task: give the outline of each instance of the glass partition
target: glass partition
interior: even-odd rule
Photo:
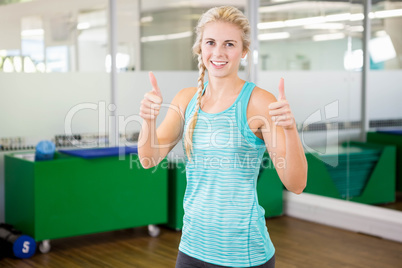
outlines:
[[[77,1],[62,1],[38,0],[0,5],[0,83],[1,93],[0,104],[3,112],[0,116],[0,123],[2,124],[1,145],[2,150],[12,150],[20,148],[30,148],[43,139],[54,140],[58,146],[70,146],[77,143],[77,138],[88,139],[92,145],[96,146],[99,134],[99,126],[103,124],[100,118],[102,104],[110,101],[110,76],[107,72],[107,56],[109,48],[108,31],[108,0]],[[109,114],[106,110],[104,118]]]
[[[324,1],[261,1],[259,12],[260,20],[258,24],[260,85],[277,95],[277,87],[280,77],[284,77],[286,97],[290,103],[297,122],[301,139],[308,157],[310,169],[321,169],[325,171],[320,176],[309,178],[311,186],[306,187],[307,192],[345,199],[349,199],[360,194],[363,186],[361,184],[357,186],[350,179],[353,172],[350,160],[352,151],[361,151],[361,147],[351,146],[350,141],[359,140],[361,112],[359,107],[361,86],[361,74],[363,63],[362,38],[362,5],[348,2]]]
[[[259,48],[259,84],[276,93],[277,83],[280,77],[284,77],[287,97],[293,109],[305,149],[309,157],[309,169],[319,172],[311,176],[306,192],[369,204],[393,203],[395,199],[395,171],[396,173],[396,186],[401,185],[398,165],[393,167],[396,155],[392,155],[384,145],[397,145],[397,137],[387,137],[388,141],[371,139],[365,143],[367,132],[390,130],[396,132],[402,128],[402,110],[399,104],[401,79],[401,40],[400,27],[402,22],[401,1],[373,1],[368,14],[368,21],[370,33],[367,43],[368,73],[364,69],[365,36],[364,5],[362,1],[273,1],[260,1],[258,30]],[[362,128],[366,120],[369,129]],[[378,171],[382,169],[391,170],[386,173]],[[362,104],[362,100],[367,104],[364,110]],[[366,85],[362,84],[366,74]]]
[[[370,66],[368,90],[370,96],[368,104],[368,117],[370,121],[370,128],[367,137],[368,141],[395,147],[396,151],[395,159],[392,158],[392,162],[395,163],[395,170],[390,170],[389,174],[393,174],[396,180],[393,184],[396,191],[394,198],[396,202],[389,202],[378,205],[391,209],[402,211],[402,138],[402,108],[399,101],[402,96],[401,92],[402,76],[402,37],[401,33],[402,21],[402,1],[373,1],[370,15],[371,37],[368,46],[370,57]],[[387,183],[386,175],[382,183]],[[382,188],[378,194],[383,194],[384,190]],[[383,84],[386,80],[386,86]]]

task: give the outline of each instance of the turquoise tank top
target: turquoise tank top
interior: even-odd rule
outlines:
[[[263,155],[266,149],[264,141],[256,136],[248,126],[246,112],[251,93],[256,85],[247,81],[233,104],[224,111],[217,113],[206,113],[200,109],[197,122],[193,136],[193,149],[191,162],[185,155],[186,167],[187,185],[184,198],[184,213],[182,235],[179,250],[186,254],[199,260],[221,266],[242,267],[258,266],[268,261],[274,254],[275,250],[269,236],[265,222],[265,211],[258,203],[256,188],[256,184]],[[195,111],[197,93],[189,103],[185,113],[185,130]],[[207,82],[202,90],[204,95]],[[184,134],[182,142],[184,148]]]

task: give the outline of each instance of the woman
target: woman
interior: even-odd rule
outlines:
[[[275,267],[275,249],[269,237],[265,223],[264,210],[258,203],[256,192],[256,183],[262,156],[267,149],[281,180],[287,189],[298,194],[302,192],[306,184],[307,176],[307,163],[297,130],[294,118],[284,94],[283,80],[280,81],[278,102],[272,94],[238,77],[238,70],[241,59],[245,57],[249,51],[250,39],[250,27],[247,19],[237,8],[226,6],[210,9],[201,18],[196,29],[197,37],[193,47],[194,54],[198,56],[199,75],[197,88],[185,88],[175,96],[164,120],[156,130],[155,123],[163,98],[155,78],[151,72],[150,77],[153,90],[147,93],[141,103],[140,114],[144,120],[139,140],[139,158],[144,168],[149,168],[158,164],[178,142],[182,138],[185,150],[187,185],[184,201],[184,212],[183,227],[176,267]],[[203,84],[206,69],[208,73],[208,83]]]

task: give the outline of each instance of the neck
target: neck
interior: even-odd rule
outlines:
[[[205,94],[207,97],[211,97],[216,100],[218,99],[222,99],[226,98],[231,95],[237,95],[241,89],[241,88],[243,84],[245,82],[236,75],[235,77],[227,77],[221,78],[213,77],[209,77],[208,82],[209,80],[208,85]]]

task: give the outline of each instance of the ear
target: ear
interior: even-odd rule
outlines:
[[[244,52],[243,50],[242,57],[244,59],[246,57],[248,53],[246,49]]]

